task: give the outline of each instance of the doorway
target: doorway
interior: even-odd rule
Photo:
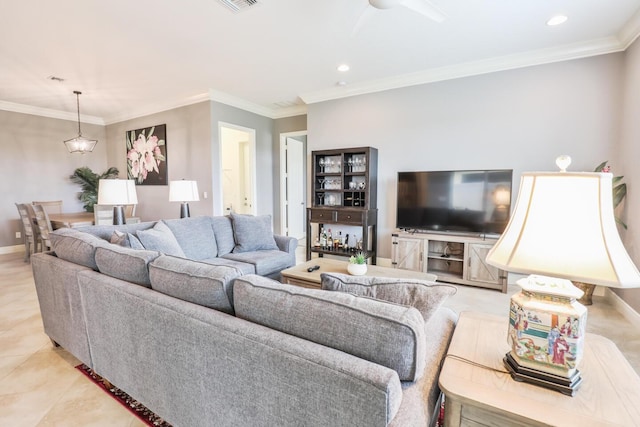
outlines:
[[[256,181],[255,177],[256,163],[255,130],[227,123],[219,122],[221,175],[220,180],[222,188],[222,204],[223,214],[227,215],[232,212],[240,214],[250,214],[255,215],[257,210],[255,197],[256,193]]]
[[[281,233],[288,236],[303,239],[306,235],[306,201],[307,197],[306,166],[306,131],[298,132],[284,133],[280,135],[280,181]]]

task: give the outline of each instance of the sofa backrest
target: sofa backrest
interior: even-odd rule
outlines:
[[[184,253],[187,259],[200,260],[218,257],[218,249],[214,232],[212,217],[206,216],[198,216],[178,219],[162,220],[173,233]]]
[[[246,275],[235,280],[233,287],[233,303],[236,316],[290,334],[345,352],[395,370],[401,380],[414,381],[421,377],[425,370],[426,336],[423,318],[417,309],[345,293],[302,288],[297,286],[281,284],[270,279],[254,275]]]
[[[78,279],[83,302],[94,370],[140,401],[164,419],[175,425],[302,425],[316,427],[332,425],[367,426],[386,426],[397,415],[402,401],[402,387],[397,375],[393,370],[339,351],[200,306],[183,301],[88,270],[79,274]],[[184,393],[175,390],[189,390]]]

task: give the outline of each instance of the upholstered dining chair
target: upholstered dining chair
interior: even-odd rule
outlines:
[[[33,210],[29,204],[23,204],[15,203],[18,210],[22,224],[23,233],[25,245],[25,256],[24,261],[29,263],[31,254],[32,253],[38,252],[38,248],[40,240],[39,235],[39,231],[36,226],[34,221],[35,217]]]
[[[50,234],[53,230],[52,229],[51,223],[47,212],[43,206],[38,204],[34,204],[33,209],[35,213],[37,223],[40,234],[40,239],[43,252],[45,249],[50,250],[51,248]]]
[[[61,200],[54,200],[52,201],[33,201],[32,204],[35,205],[39,205],[43,206],[47,213],[48,214],[58,214],[62,213],[62,207],[63,201]]]

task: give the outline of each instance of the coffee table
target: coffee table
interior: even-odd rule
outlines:
[[[640,378],[615,345],[609,340],[599,335],[586,333],[584,359],[579,367],[584,381],[573,397],[541,387],[513,380],[503,365],[503,356],[509,349],[507,342],[507,316],[498,316],[474,312],[464,312],[460,315],[439,379],[439,385],[445,396],[445,426],[494,426],[498,425],[519,426],[631,426],[640,423]]]
[[[297,285],[303,287],[321,289],[321,281],[320,274],[330,272],[348,274],[347,268],[348,262],[322,257],[324,258],[317,258],[281,271],[282,279],[282,283]],[[366,276],[371,276],[393,278],[417,279],[435,281],[437,277],[432,274],[378,266],[376,265],[368,265]],[[321,267],[313,272],[307,272],[308,268],[316,265]]]

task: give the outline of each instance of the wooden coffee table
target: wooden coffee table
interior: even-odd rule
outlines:
[[[324,258],[317,258],[281,271],[282,279],[282,283],[297,285],[303,287],[321,289],[321,281],[320,274],[330,272],[348,274],[347,269],[348,261],[343,261]],[[436,276],[432,274],[418,272],[400,269],[391,268],[374,265],[368,265],[366,276],[428,280],[435,281]],[[320,268],[312,272],[307,272],[308,268],[318,265]]]
[[[473,312],[463,312],[460,316],[439,379],[439,384],[446,397],[445,408],[445,426],[494,426],[498,425],[513,426],[631,426],[640,424],[640,378],[611,340],[595,334],[586,334],[584,357],[580,366],[583,382],[573,397],[535,385],[514,381],[505,369],[502,360],[509,347],[507,343],[507,316],[498,316]]]

